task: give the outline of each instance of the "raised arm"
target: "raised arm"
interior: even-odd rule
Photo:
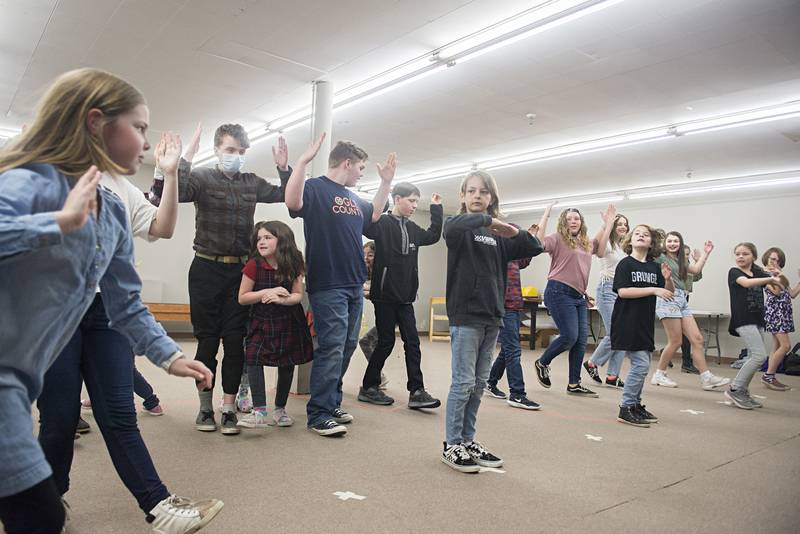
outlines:
[[[709,240],[704,243],[704,247],[703,251],[697,260],[692,264],[688,265],[688,272],[692,274],[697,274],[701,273],[711,252],[714,250],[714,246],[712,241]]]
[[[155,149],[156,167],[160,169],[164,177],[163,188],[156,216],[151,223],[148,234],[156,238],[172,238],[177,221],[178,187],[178,167],[182,145],[180,137],[170,132],[162,133],[161,139]]]
[[[198,151],[203,128],[198,124],[193,136],[182,157],[178,159],[176,168],[177,178],[177,183],[175,183],[177,198],[177,202],[194,202],[199,192],[200,188],[192,174],[192,161]],[[167,182],[166,177],[157,160],[156,169],[156,173],[147,199],[154,205],[159,207],[165,194],[165,190],[169,185]],[[180,153],[180,146],[177,147],[178,153]]]
[[[396,170],[397,161],[396,158],[396,153],[393,152],[388,155],[386,162],[382,165],[378,163],[377,168],[381,181],[380,185],[373,198],[372,202],[373,206],[372,221],[376,222],[381,215],[388,199],[391,190],[391,186]]]
[[[555,204],[555,202],[548,204],[537,226],[536,235],[540,242],[543,242],[546,234],[546,228],[548,223],[552,208]]]
[[[430,211],[431,217],[431,221],[429,227],[423,233],[421,241],[421,246],[432,245],[439,241],[441,236],[443,220],[443,216],[442,197],[437,193],[433,193],[431,199]]]
[[[291,175],[291,167],[288,166],[288,146],[284,138],[281,135],[278,139],[278,144],[272,147],[273,156],[280,179],[280,186],[276,186],[263,179],[259,179],[257,190],[257,202],[266,203],[271,203],[284,202],[286,185]]]
[[[596,255],[599,257],[604,257],[605,255],[610,234],[613,230],[614,222],[616,215],[615,205],[609,204],[606,211],[601,213],[601,217],[603,221],[603,226],[596,237],[598,244]]]
[[[306,166],[312,161],[319,151],[327,133],[323,133],[318,140],[312,143],[300,156],[285,186],[285,203],[288,209],[295,211],[300,211],[303,207],[303,195],[305,183]]]

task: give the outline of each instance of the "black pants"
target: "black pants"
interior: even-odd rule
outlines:
[[[263,366],[257,365],[247,365],[248,379],[253,403],[253,407],[266,407],[266,389]],[[275,408],[285,408],[290,390],[294,372],[294,366],[278,367],[278,377],[274,404]]]
[[[687,337],[684,335],[682,338],[681,350],[682,354],[682,365],[685,369],[693,366],[693,362],[691,352],[691,345]],[[687,304],[689,300],[689,294],[686,294]]]
[[[378,342],[368,364],[362,383],[364,388],[377,387],[381,381],[380,377],[385,361],[391,353],[395,343],[395,327],[399,326],[400,332],[404,345],[405,359],[408,379],[407,389],[411,392],[424,388],[422,372],[420,367],[421,357],[420,346],[413,306],[412,304],[406,304],[379,302],[374,302],[376,325],[378,333]]]
[[[244,350],[243,346],[247,317],[247,308],[238,304],[238,292],[241,281],[242,264],[228,264],[195,257],[189,271],[189,293],[193,331],[198,343],[195,359],[202,362],[213,372],[216,380],[217,355],[221,338],[224,354],[221,367],[223,391],[227,394],[237,394],[244,368]]]
[[[65,510],[54,480],[51,476],[38,484],[22,492],[9,496],[0,498],[0,519],[7,534],[59,534],[62,530],[65,519]]]

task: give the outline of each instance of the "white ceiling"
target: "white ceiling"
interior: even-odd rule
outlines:
[[[745,109],[800,99],[800,0],[627,0],[334,114],[333,139],[346,138],[363,145],[375,161],[390,151],[398,151],[402,175]],[[541,2],[474,0],[365,0],[284,2],[249,0],[0,0],[0,126],[20,126],[31,114],[35,102],[49,82],[61,72],[84,65],[105,68],[134,82],[149,99],[153,133],[172,128],[188,138],[198,120],[206,125],[206,146],[217,124],[238,121],[250,129],[310,103],[310,81],[325,75],[340,89]],[[669,140],[497,171],[502,200],[543,198],[681,181],[690,169],[697,180],[800,168],[800,118],[782,121]],[[247,166],[270,176],[271,153],[266,143],[252,148]],[[425,194],[438,190],[454,201],[458,178],[423,185]],[[309,129],[300,127],[287,135],[294,156],[308,143]],[[530,112],[538,114],[532,126],[524,116]]]

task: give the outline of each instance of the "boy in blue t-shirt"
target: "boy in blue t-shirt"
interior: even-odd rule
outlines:
[[[370,204],[348,189],[356,185],[366,167],[367,153],[352,143],[339,141],[330,153],[327,175],[305,180],[305,168],[316,155],[325,137],[325,133],[299,157],[285,188],[285,202],[292,218],[303,217],[306,248],[307,289],[319,345],[315,350],[310,379],[311,396],[307,406],[308,427],[324,437],[345,434],[348,430],[341,424],[353,421],[353,416],[341,409],[342,393],[342,380],[357,344],[363,305],[363,284],[368,276],[363,256],[361,236],[366,225],[378,219],[388,198],[396,167],[395,153],[389,155],[384,165],[377,164],[382,183]]]

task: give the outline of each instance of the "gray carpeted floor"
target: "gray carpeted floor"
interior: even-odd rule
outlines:
[[[291,396],[287,411],[298,420],[294,427],[247,431],[232,437],[193,430],[197,404],[192,382],[167,376],[140,357],[137,366],[153,383],[167,413],[162,417],[140,416],[140,426],[161,476],[172,492],[195,498],[214,496],[223,500],[227,506],[204,532],[591,532],[595,534],[629,532],[771,533],[800,531],[800,417],[800,379],[784,377],[794,390],[776,393],[762,387],[757,374],[751,392],[765,397],[762,410],[744,411],[723,404],[723,393],[702,391],[698,377],[672,371],[680,387],[674,390],[645,385],[645,404],[661,421],[647,430],[615,422],[620,391],[599,387],[600,399],[580,399],[565,395],[567,354],[560,355],[553,363],[553,389],[545,390],[537,383],[531,364],[540,351],[523,351],[523,361],[529,397],[543,404],[542,412],[529,412],[507,406],[503,401],[484,396],[478,420],[478,439],[507,461],[502,471],[467,475],[451,470],[440,462],[445,407],[425,413],[406,409],[405,369],[399,342],[385,369],[390,381],[387,392],[398,400],[393,407],[378,407],[358,402],[355,397],[366,362],[358,349],[345,380],[344,407],[356,417],[345,438],[322,438],[305,429],[305,396]],[[74,511],[68,533],[132,533],[149,531],[135,502],[118,479],[92,418],[93,431],[77,441],[71,491],[66,495]],[[428,391],[445,401],[449,385],[450,344],[423,342],[423,365]],[[712,372],[733,378],[736,370],[712,365]],[[367,498],[340,500],[334,493],[348,491]],[[194,354],[194,342],[182,341],[186,353]],[[274,370],[269,370],[268,383],[274,385]]]

